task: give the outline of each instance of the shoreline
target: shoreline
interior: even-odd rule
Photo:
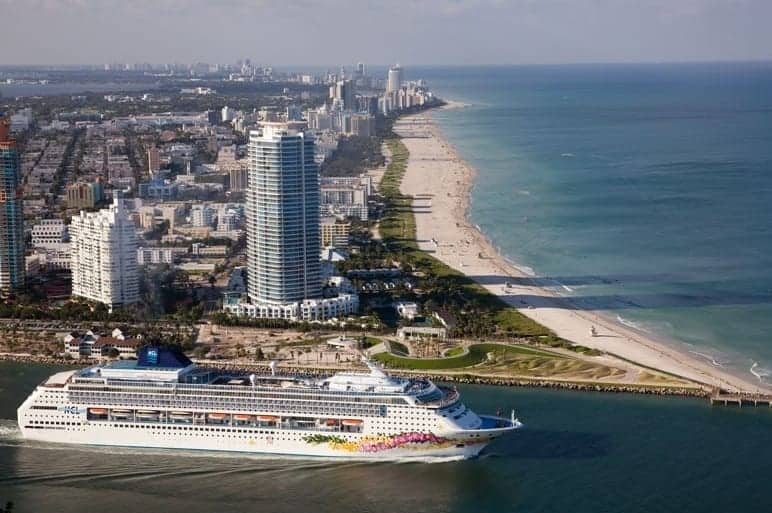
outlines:
[[[578,310],[571,302],[571,298],[559,295],[534,281],[535,276],[503,255],[470,218],[471,195],[478,171],[461,157],[457,150],[443,135],[430,110],[401,117],[395,122],[394,132],[401,137],[409,152],[407,168],[400,187],[402,193],[413,197],[413,211],[419,248],[474,280],[523,314],[545,326],[566,340],[711,387],[737,392],[769,394],[769,387],[713,366],[701,359],[685,352],[654,335],[629,327],[614,319],[611,312]],[[449,101],[438,110],[462,108],[468,105]],[[597,330],[597,336],[590,336],[590,329]],[[524,295],[532,298],[525,302]]]

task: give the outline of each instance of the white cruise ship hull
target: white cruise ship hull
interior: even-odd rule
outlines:
[[[197,433],[171,432],[167,429],[159,428],[138,433],[136,429],[115,427],[106,425],[89,427],[76,433],[69,431],[43,432],[43,430],[25,430],[24,435],[26,439],[50,443],[60,443],[93,446],[129,447],[152,449],[210,451],[318,458],[336,458],[352,460],[424,460],[435,459],[442,460],[465,459],[476,457],[488,443],[465,444],[459,447],[454,444],[436,447],[416,445],[412,447],[394,448],[377,451],[355,451],[331,448],[328,444],[310,444],[302,440],[296,433],[278,434],[269,437],[237,433],[220,436],[202,436]]]
[[[124,364],[57,373],[38,386],[18,409],[18,423],[24,438],[43,442],[103,446],[212,451],[349,459],[398,460],[461,459],[475,457],[493,439],[521,427],[517,420],[476,414],[461,404],[457,390],[439,388],[429,381],[394,380],[377,371],[370,374],[337,374],[323,382],[271,376],[264,377],[214,374],[219,371],[199,370],[192,365],[170,368],[151,365]]]
[[[323,432],[288,430],[278,430],[261,433],[256,429],[229,428],[214,428],[183,426],[138,424],[134,425],[108,422],[85,422],[79,425],[33,428],[20,427],[25,439],[43,442],[98,446],[109,446],[163,449],[215,451],[329,458],[401,460],[452,459],[465,459],[477,456],[488,443],[490,438],[483,442],[464,442],[462,437],[456,440],[443,436],[436,443],[432,441],[409,443],[389,448],[389,437],[364,435],[352,436],[344,443],[308,442],[315,437],[332,436]]]

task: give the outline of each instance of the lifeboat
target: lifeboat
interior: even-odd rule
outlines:
[[[187,418],[192,416],[192,412],[178,411],[174,411],[170,412],[171,417],[172,416],[179,417],[185,417]]]
[[[232,416],[235,421],[245,422],[248,422],[252,420],[252,416],[251,415],[241,414],[236,414]]]
[[[209,413],[207,416],[209,420],[222,421],[226,419],[227,415],[228,414],[222,413]]]
[[[263,422],[275,422],[279,420],[279,417],[275,416],[267,415],[257,415],[256,417],[258,421]]]
[[[359,419],[343,419],[341,422],[342,425],[347,426],[361,426],[363,423],[363,421]]]
[[[128,418],[131,414],[131,410],[114,409],[111,412],[112,417],[115,418],[120,419],[124,419]]]
[[[338,425],[339,422],[338,419],[326,419],[323,423],[327,426],[334,426]]]
[[[158,411],[150,410],[137,410],[136,413],[136,418],[141,419],[156,419],[160,416]]]
[[[107,409],[103,408],[89,408],[87,413],[94,415],[107,415],[108,411]]]

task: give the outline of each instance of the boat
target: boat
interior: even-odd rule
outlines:
[[[477,414],[462,403],[458,390],[418,377],[393,377],[368,360],[366,372],[340,372],[324,377],[281,375],[274,366],[264,374],[208,368],[194,364],[177,347],[148,345],[138,350],[138,360],[120,360],[54,374],[42,382],[17,409],[18,424],[23,438],[54,443],[282,454],[307,457],[332,457],[346,459],[407,460],[458,459],[476,457],[493,439],[510,434],[522,426],[512,413],[509,417]]]

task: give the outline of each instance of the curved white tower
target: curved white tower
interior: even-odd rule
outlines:
[[[247,217],[248,295],[253,302],[283,303],[296,302],[321,296],[321,288],[319,198],[320,194],[318,169],[314,161],[314,142],[303,123],[264,123],[262,131],[251,131],[249,146],[249,185],[246,198]]]

